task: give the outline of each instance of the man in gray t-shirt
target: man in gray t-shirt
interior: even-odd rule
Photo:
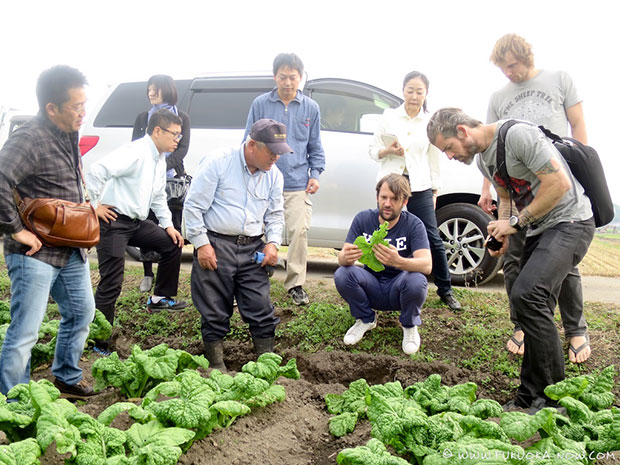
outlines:
[[[491,60],[510,81],[490,97],[487,113],[487,125],[504,119],[519,119],[542,125],[562,137],[568,136],[568,126],[570,125],[572,137],[586,144],[587,136],[581,100],[570,76],[566,72],[535,69],[531,45],[516,34],[506,34],[497,41],[491,55]],[[581,295],[577,290],[577,282],[581,279],[576,268],[559,295],[559,305],[566,338],[570,340],[569,361],[582,364],[589,357],[591,352],[587,335],[587,325],[581,309]],[[526,234],[525,229],[511,238],[510,247],[504,256],[503,268],[506,290],[509,296],[518,274]],[[523,332],[515,314],[514,309],[510,309],[510,318],[514,325],[513,335],[507,343],[507,348],[510,352],[521,355],[524,353]],[[489,214],[495,209],[490,191],[490,182],[485,178],[478,205]]]
[[[484,125],[456,108],[444,108],[434,114],[427,127],[428,139],[450,158],[471,165],[478,153],[478,165],[484,176],[492,182],[500,198],[498,221],[489,222],[488,233],[498,241],[503,243],[499,251],[488,251],[493,257],[505,253],[512,235],[529,226],[520,269],[509,298],[523,331],[526,348],[521,369],[521,382],[514,405],[520,407],[537,409],[558,406],[544,394],[545,387],[564,379],[564,358],[561,341],[554,321],[553,314],[560,289],[587,251],[595,230],[590,202],[558,151],[536,126],[525,123],[512,126],[506,136],[506,165],[510,181],[510,186],[497,174],[496,159],[498,130],[505,121]],[[514,208],[507,188],[516,191]]]

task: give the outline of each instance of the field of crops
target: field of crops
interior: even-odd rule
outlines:
[[[344,464],[483,463],[480,458],[466,461],[447,455],[471,451],[498,456],[506,454],[524,458],[503,463],[537,463],[523,454],[529,446],[552,455],[563,449],[576,455],[603,447],[602,441],[618,441],[620,417],[608,404],[591,403],[593,393],[618,407],[619,383],[609,390],[609,370],[600,375],[609,364],[620,368],[620,306],[590,302],[585,307],[593,350],[592,358],[581,367],[567,363],[567,374],[578,388],[560,390],[568,409],[566,420],[546,413],[535,416],[501,418],[496,406],[511,399],[517,387],[520,359],[505,352],[504,345],[510,334],[506,297],[500,293],[479,293],[469,289],[456,291],[465,308],[456,314],[443,306],[432,291],[423,309],[422,347],[412,358],[403,355],[400,348],[401,332],[395,312],[380,313],[378,326],[353,348],[342,345],[342,336],[352,322],[348,309],[330,284],[317,280],[307,286],[314,304],[301,308],[293,305],[279,280],[272,281],[272,299],[282,322],[277,331],[276,348],[279,357],[256,364],[247,328],[236,314],[225,348],[225,361],[232,371],[224,376],[203,367],[198,312],[192,307],[174,314],[149,314],[144,311],[146,296],[137,292],[141,269],[128,269],[112,335],[117,356],[103,358],[87,349],[82,362],[86,379],[102,389],[101,393],[85,403],[58,406],[53,388],[43,381],[22,394],[26,405],[42,391],[48,417],[51,410],[63,426],[41,436],[47,451],[38,459],[45,464],[75,463],[80,464],[254,464],[323,465]],[[132,383],[116,375],[121,364],[148,366],[150,354],[169,361],[154,363],[153,373],[165,374],[171,381]],[[103,460],[77,460],[77,451],[90,441],[106,436],[117,439]],[[600,262],[618,252],[615,240],[597,239],[586,261]],[[40,365],[33,373],[33,380],[54,380],[42,351]],[[10,297],[5,267],[0,262],[0,301]],[[9,453],[9,442],[21,436],[0,435],[0,464]],[[181,273],[180,297],[189,300],[189,274]],[[29,441],[10,464],[28,465],[26,448],[35,446]],[[597,464],[620,463],[620,453],[617,449]],[[51,321],[58,316],[54,303],[48,308]],[[42,335],[41,348],[53,338],[51,333]],[[64,441],[64,434],[72,434],[74,449]],[[169,415],[172,405],[186,413]],[[425,432],[432,426],[436,436],[434,441]],[[95,266],[91,267],[94,284],[99,279]],[[182,368],[189,368],[198,375],[184,375]],[[541,463],[588,463],[573,460]],[[160,433],[158,424],[175,434]],[[0,412],[0,430],[6,419]],[[33,416],[28,424],[41,420]]]

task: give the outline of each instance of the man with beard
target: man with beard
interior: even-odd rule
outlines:
[[[492,94],[487,111],[487,123],[494,123],[501,119],[522,119],[541,125],[562,137],[570,136],[587,145],[587,134],[582,101],[569,74],[565,72],[536,68],[531,45],[523,38],[516,34],[506,34],[496,42],[490,59],[509,80],[502,88]],[[576,267],[570,274],[559,294],[558,301],[566,338],[570,340],[569,351],[569,360],[574,363],[583,363],[591,354],[587,332],[587,326],[580,301],[582,300],[579,272]],[[522,252],[526,237],[526,227],[510,238],[510,246],[504,255],[503,270],[506,291],[509,296],[518,275]],[[523,341],[523,332],[512,307],[509,315],[514,326],[513,333],[507,343],[507,348],[511,353],[523,355],[525,348]],[[490,191],[490,182],[485,179],[478,204],[485,212],[490,213],[495,209]]]
[[[338,255],[339,268],[335,272],[334,279],[337,290],[349,305],[351,313],[356,320],[344,337],[344,344],[351,345],[358,343],[366,332],[377,326],[377,316],[375,310],[401,310],[400,320],[403,330],[402,350],[407,354],[416,353],[421,345],[417,327],[421,324],[420,311],[427,294],[427,280],[425,275],[431,273],[432,259],[425,227],[421,220],[405,209],[411,193],[409,182],[403,175],[389,174],[380,180],[376,187],[378,208],[362,211],[355,216],[342,249]],[[389,245],[375,244],[372,250],[376,258],[385,268],[380,271],[374,271],[367,266],[361,268],[353,265],[364,253],[354,242],[362,234],[368,243],[373,233],[386,221],[388,225],[386,240]]]
[[[582,187],[572,174],[565,161],[549,139],[535,125],[525,122],[512,126],[505,136],[505,167],[510,178],[507,182],[497,171],[497,150],[499,130],[506,120],[484,125],[457,108],[444,108],[434,114],[427,127],[428,139],[450,158],[469,165],[480,152],[477,164],[482,173],[494,186],[500,199],[498,220],[489,222],[488,233],[503,244],[499,251],[488,251],[493,256],[506,253],[510,237],[522,229],[528,227],[520,270],[509,297],[524,332],[527,349],[524,355],[521,372],[521,384],[512,405],[523,408],[531,407],[532,412],[547,406],[558,406],[544,394],[545,387],[564,379],[564,359],[561,342],[553,315],[560,289],[586,253],[595,229],[590,202]]]

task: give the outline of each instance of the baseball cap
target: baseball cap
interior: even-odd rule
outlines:
[[[274,154],[279,155],[290,153],[294,152],[293,151],[286,142],[286,126],[283,124],[271,119],[260,119],[253,124],[250,131],[250,138],[256,141],[264,143]]]

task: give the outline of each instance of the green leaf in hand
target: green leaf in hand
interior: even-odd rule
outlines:
[[[362,255],[359,260],[360,263],[364,264],[374,271],[379,272],[384,270],[385,266],[380,262],[377,259],[372,248],[376,244],[382,244],[388,247],[389,243],[384,239],[387,235],[388,222],[384,222],[379,229],[374,231],[368,243],[363,235],[358,236],[353,243],[362,251]]]

